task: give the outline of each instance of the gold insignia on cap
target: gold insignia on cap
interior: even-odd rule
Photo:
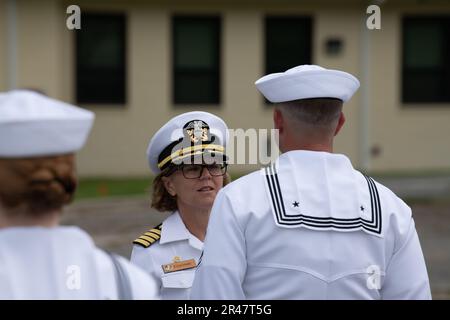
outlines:
[[[204,144],[200,145],[195,145],[187,148],[183,148],[176,151],[158,163],[158,167],[161,168],[168,162],[171,161],[178,161],[189,156],[191,156],[198,153],[200,154],[204,152],[207,150],[213,152],[217,154],[224,154],[225,150],[225,149],[222,145],[210,144]]]
[[[199,120],[195,120],[190,122],[185,126],[185,128],[186,132],[192,143],[197,143],[200,141],[208,141],[209,127],[204,121]]]

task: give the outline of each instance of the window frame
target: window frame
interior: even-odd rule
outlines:
[[[443,28],[445,33],[448,37],[444,36],[445,40],[450,36],[450,14],[441,14],[437,15],[425,14],[406,14],[401,17],[401,35],[400,66],[401,70],[400,93],[400,101],[402,105],[407,108],[418,107],[424,107],[425,105],[429,105],[446,107],[450,106],[450,93],[445,94],[445,88],[440,89],[439,96],[432,99],[433,100],[417,99],[412,99],[406,95],[405,80],[411,72],[440,72],[427,69],[419,70],[412,68],[407,68],[406,63],[407,54],[406,47],[406,30],[408,26],[412,26],[417,25],[417,22],[438,21]],[[444,59],[443,63],[444,69],[438,68],[436,70],[442,70],[443,75],[439,77],[450,82],[450,63],[448,60]],[[447,55],[450,56],[450,44],[444,41],[443,48],[444,57]]]
[[[282,20],[289,19],[293,20],[297,19],[307,26],[307,31],[308,37],[307,41],[309,42],[308,59],[309,61],[302,63],[305,64],[313,64],[314,50],[314,19],[313,15],[309,14],[266,14],[263,19],[263,52],[264,74],[266,75],[270,73],[277,72],[284,72],[289,68],[296,67],[294,66],[286,67],[285,70],[273,71],[275,70],[270,70],[269,65],[268,51],[269,45],[268,37],[269,20]],[[266,107],[271,105],[272,103],[263,97],[264,103]]]
[[[129,29],[128,24],[128,15],[124,12],[86,11],[88,12],[82,12],[81,22],[82,20],[81,31],[83,28],[83,21],[86,16],[103,19],[113,18],[120,20],[121,28],[120,36],[121,40],[120,42],[121,48],[121,66],[118,71],[123,80],[123,96],[116,100],[108,99],[107,95],[100,101],[93,99],[80,99],[79,91],[79,79],[82,68],[81,68],[79,56],[79,44],[80,30],[77,30],[74,39],[74,66],[75,70],[74,93],[74,98],[77,104],[92,105],[104,107],[107,106],[118,107],[122,107],[126,105],[128,101],[128,44],[129,35],[128,34]]]
[[[275,15],[272,14],[264,16],[264,70],[265,74],[276,72],[283,72],[287,69],[277,71],[273,70],[269,70],[269,65],[268,48],[270,47],[268,43],[268,31],[269,25],[268,27],[269,20],[297,20],[302,21],[302,24],[306,25],[308,29],[307,33],[309,37],[309,42],[308,61],[304,63],[311,64],[313,59],[313,17],[310,15]],[[290,67],[295,67],[294,65]]]
[[[193,105],[205,105],[209,107],[219,107],[222,102],[222,16],[219,14],[207,14],[203,15],[193,14],[173,14],[171,18],[171,98],[172,105],[177,108],[190,107]],[[191,68],[191,70],[177,70],[176,61],[176,54],[179,49],[176,40],[176,25],[177,21],[188,22],[193,21],[197,21],[200,20],[211,21],[216,23],[216,41],[212,44],[216,49],[216,54],[214,58],[217,64],[213,71],[203,70],[196,70],[195,68]],[[176,86],[177,74],[184,72],[193,73],[195,72],[212,73],[216,82],[216,94],[212,102],[192,101],[185,102],[178,100]]]

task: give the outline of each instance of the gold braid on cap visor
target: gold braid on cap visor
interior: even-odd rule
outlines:
[[[158,164],[158,168],[161,169],[167,162],[172,161],[183,159],[183,158],[197,154],[198,154],[202,153],[197,151],[199,151],[210,150],[220,154],[224,154],[224,147],[220,145],[210,144],[206,144],[204,145],[197,145],[186,148],[183,148],[178,150],[174,152],[159,163]]]

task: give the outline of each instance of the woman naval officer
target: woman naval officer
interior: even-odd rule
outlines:
[[[0,94],[0,299],[153,299],[159,297],[156,283],[144,272],[123,259],[96,248],[92,239],[81,229],[71,226],[58,226],[63,206],[71,202],[77,185],[75,170],[74,152],[83,146],[94,121],[93,113],[30,91],[17,90]]]
[[[228,130],[224,121],[215,115],[205,112],[194,111],[182,114],[172,119],[156,132],[150,141],[147,153],[150,168],[156,175],[153,186],[152,207],[160,211],[172,211],[172,214],[159,225],[146,232],[134,241],[131,261],[145,270],[159,282],[162,299],[188,299],[194,276],[195,270],[202,252],[210,212],[216,195],[220,189],[230,181],[227,171],[225,148],[228,138]]]

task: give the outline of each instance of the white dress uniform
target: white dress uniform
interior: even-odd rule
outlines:
[[[147,231],[135,240],[131,257],[131,262],[137,265],[147,272],[159,283],[161,299],[179,300],[188,299],[194,278],[196,268],[203,249],[203,242],[189,232],[182,220],[179,211],[174,211],[163,223]],[[193,111],[178,115],[171,119],[154,134],[149,143],[147,153],[149,167],[155,175],[159,175],[162,171],[171,166],[194,163],[199,160],[201,164],[219,158],[226,161],[225,149],[229,136],[227,125],[222,119],[210,113],[201,111]]]
[[[343,155],[308,151],[291,151],[280,156],[276,169],[264,169],[241,178],[222,189],[216,199],[211,215],[202,260],[198,268],[191,295],[192,299],[414,299],[429,299],[431,295],[426,268],[410,208],[387,188],[353,169],[349,159]],[[246,185],[246,193],[242,193],[242,187]]]
[[[109,254],[95,247],[91,238],[83,231],[76,227],[55,227],[51,228],[37,227],[13,227],[0,230],[0,299],[119,299],[119,285],[114,264]],[[131,295],[126,298],[135,299],[154,299],[159,297],[159,291],[154,281],[143,271],[129,263],[121,256],[118,260],[126,275]]]
[[[219,192],[214,203],[208,227],[203,256],[197,270],[191,294],[192,299],[429,299],[431,295],[426,267],[410,209],[406,204],[387,188],[354,169],[349,159],[343,155],[316,151],[294,150],[283,153],[273,165],[234,181]],[[359,87],[359,82],[353,75],[337,70],[329,70],[318,66],[302,65],[286,71],[265,76],[256,82],[257,87],[269,101],[277,103],[312,98],[336,98],[346,103]]]
[[[203,242],[190,233],[184,224],[177,210],[176,211],[163,221],[160,231],[160,236],[155,232],[159,227],[150,230],[135,240],[131,257],[131,262],[144,270],[153,277],[159,285],[160,294],[162,299],[175,300],[188,300],[195,274],[195,266],[197,265],[203,249]],[[164,266],[169,266],[174,263],[193,260],[195,260],[191,263],[186,263],[185,267],[177,271],[168,272],[164,270]],[[156,241],[149,243],[153,239]]]

